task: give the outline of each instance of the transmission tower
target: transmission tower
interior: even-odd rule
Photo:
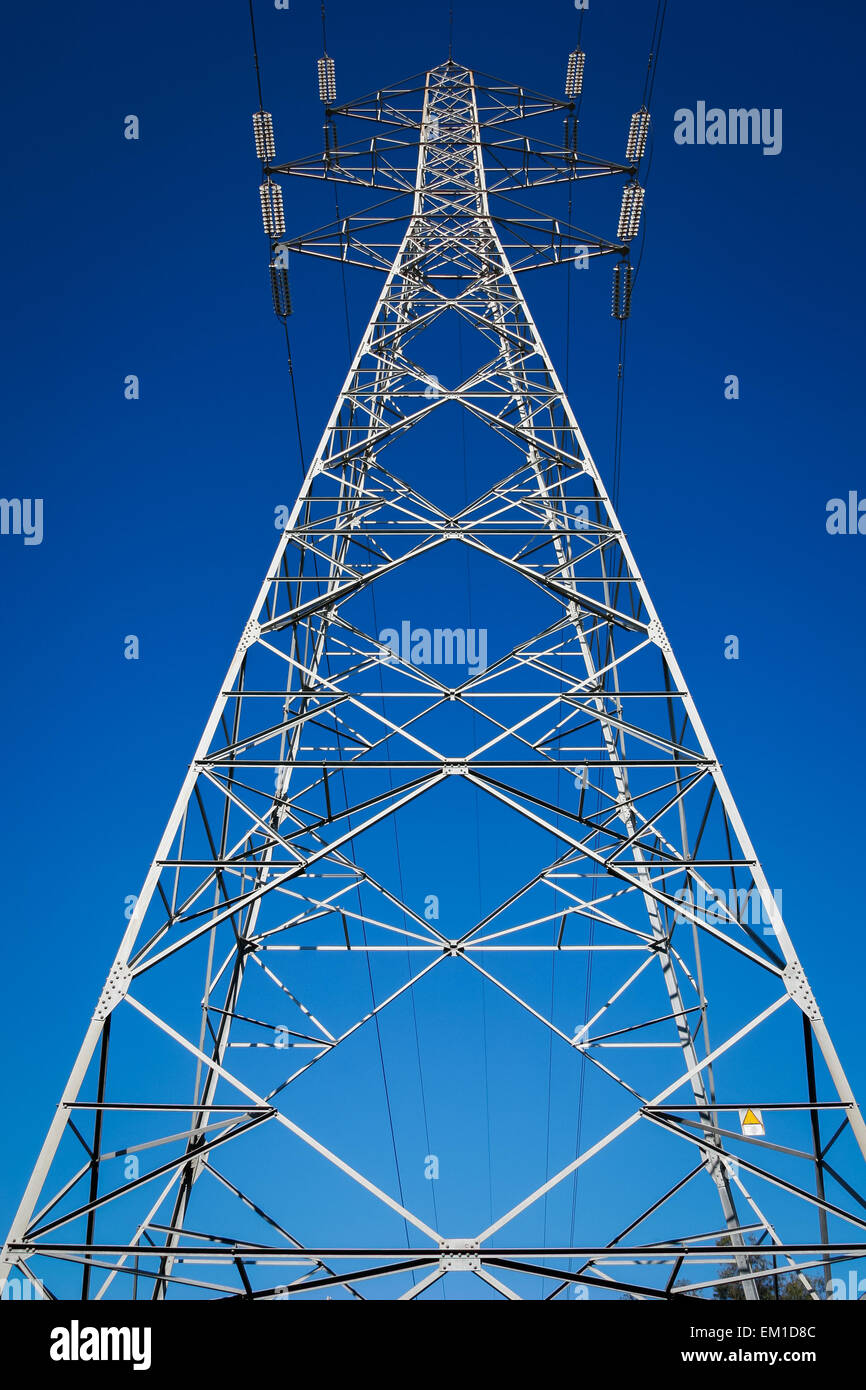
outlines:
[[[864,1121],[706,731],[521,287],[529,269],[612,259],[615,317],[628,315],[648,114],[635,112],[622,164],[581,151],[573,105],[584,74],[580,51],[569,60],[565,102],[447,63],[355,102],[337,105],[332,59],[319,62],[326,149],[317,156],[278,164],[270,113],[254,115],[275,311],[290,314],[288,261],[304,254],[384,271],[385,281],[239,641],[123,937],[5,1245],[1,1275],[31,1277],[52,1297],[115,1298],[532,1297],[695,1297],[724,1282],[753,1299],[768,1268],[813,1296],[864,1247]],[[604,239],[520,202],[527,189],[601,179],[624,184],[617,237]],[[345,212],[310,235],[286,235],[282,186],[290,175],[388,193],[373,209]],[[456,456],[465,444],[470,495],[455,500]],[[554,140],[526,134],[529,119],[559,123]]]

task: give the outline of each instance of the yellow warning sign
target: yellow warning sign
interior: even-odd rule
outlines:
[[[752,1107],[739,1111],[742,1133],[747,1136],[763,1136],[765,1132],[761,1111]]]

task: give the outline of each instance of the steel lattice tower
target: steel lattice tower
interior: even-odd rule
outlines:
[[[635,168],[582,154],[570,106],[448,63],[347,106],[336,106],[325,61],[326,153],[277,165],[266,112],[255,118],[277,311],[287,313],[286,252],[385,269],[384,285],[237,647],[123,938],[3,1251],[2,1275],[18,1270],[60,1297],[417,1297],[449,1285],[471,1296],[567,1296],[573,1286],[653,1298],[705,1290],[723,1278],[756,1297],[754,1243],[816,1296],[811,1275],[839,1268],[863,1247],[866,1218],[856,1191],[866,1146],[865,1126],[771,890],[597,468],[525,300],[517,274],[538,266],[609,254],[618,264],[615,309],[627,313],[628,251],[642,197]],[[423,617],[442,583],[464,563],[488,583],[489,664],[442,660],[383,638],[398,605]],[[393,1165],[408,1086],[382,1112],[379,1062],[396,1054],[389,1018],[420,1033],[435,1148],[447,1150],[456,1184],[415,1182]],[[496,200],[522,187],[607,176],[627,181],[618,239],[595,238],[546,216],[516,216]],[[390,204],[286,240],[279,180],[294,173],[412,198],[395,256],[382,236],[400,220]],[[514,1067],[501,1110],[505,1143],[495,1160],[499,1192],[494,1213],[469,1151],[484,1129],[462,1091],[478,1059],[468,1020],[484,981],[492,1056]],[[462,413],[484,482],[473,501],[447,506],[437,491],[437,459],[450,440],[435,426]],[[570,1137],[580,1093],[580,1151],[570,1156],[548,1109],[546,1153],[517,1143],[551,1074],[528,1033],[554,1050]],[[469,368],[424,366],[426,347],[458,322],[480,352]],[[478,816],[498,853],[474,903],[467,872],[477,854],[467,837]],[[529,139],[521,123],[533,115],[566,119],[564,144]],[[424,911],[419,884],[442,896],[442,915]],[[362,134],[338,144],[337,120]]]

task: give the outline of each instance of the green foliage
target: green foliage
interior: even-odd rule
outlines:
[[[781,1261],[774,1272],[771,1257],[766,1254],[749,1253],[747,1257],[749,1268],[752,1272],[767,1271],[767,1277],[756,1281],[759,1299],[763,1301],[811,1301],[811,1295],[798,1275],[788,1272]],[[712,1292],[714,1300],[729,1301],[745,1301],[744,1285],[740,1282],[725,1283],[721,1281]],[[724,1281],[741,1273],[740,1266],[735,1261],[721,1268],[719,1278]],[[809,1273],[807,1279],[819,1297],[823,1296],[824,1280]],[[733,1245],[729,1236],[720,1239],[719,1245]],[[755,1245],[754,1237],[747,1243]]]

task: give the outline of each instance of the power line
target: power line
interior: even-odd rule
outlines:
[[[388,1083],[380,1025],[372,973],[371,953],[365,950],[365,955],[371,1001],[373,1006],[375,1030],[390,1134],[401,1207],[405,1205],[402,1178],[399,1161],[390,1091]],[[287,319],[283,320],[289,376],[297,434],[300,464],[302,477],[306,477],[306,471],[297,387],[295,378]],[[256,38],[253,8],[253,0],[249,0],[249,10],[259,105],[260,110],[264,109],[260,66]],[[342,279],[347,335],[351,360],[352,349],[345,268],[341,261]],[[358,891],[360,921],[364,946],[368,945],[360,885]],[[325,3],[321,4],[323,45],[326,49],[325,24]],[[344,768],[341,772],[344,797],[348,808],[349,803]],[[410,1241],[408,1223],[404,1217],[403,1222],[407,1245]],[[313,571],[315,576],[319,578],[319,568],[317,560],[313,554]],[[335,726],[335,736],[339,745],[342,736],[339,728]],[[325,652],[325,667],[330,676],[329,655]],[[339,222],[339,206],[337,202],[337,217]],[[351,850],[354,863],[354,843]],[[393,776],[389,768],[389,780]],[[427,1122],[425,1105],[425,1128]],[[414,1271],[411,1279],[415,1283]],[[338,194],[335,187],[335,201]],[[399,861],[399,845],[397,851]]]
[[[493,1222],[493,1184],[489,1073],[488,1025],[487,1014],[488,981],[482,973],[481,982],[481,1022],[483,1065],[483,1092],[487,1156],[489,1209],[489,1220]],[[474,793],[477,899],[479,922],[483,914],[479,791],[475,786]],[[466,411],[461,411],[460,418],[464,500],[467,507],[470,503],[466,439]],[[465,553],[468,628],[473,626],[473,611],[470,555],[467,547]],[[464,378],[463,333],[463,317],[458,320],[458,374],[461,384]],[[477,716],[473,706],[472,711],[473,745],[477,744]],[[482,953],[482,967],[485,960]]]
[[[263,102],[261,78],[253,9],[253,0],[249,0],[249,11],[253,49],[253,53],[255,68],[259,101],[259,108],[261,112],[264,109]]]
[[[565,310],[566,330],[565,392],[567,397],[570,390],[570,368],[572,277],[575,267],[573,263],[568,269]],[[551,1123],[553,1033],[548,1037],[548,1082],[545,1169],[545,1177],[550,1178],[550,1145]],[[554,951],[551,958],[551,998],[550,1015],[553,1022],[557,955]],[[577,146],[577,132],[583,96],[583,84],[574,104],[574,145]],[[573,210],[574,174],[573,167],[568,182],[568,225],[572,226]],[[548,1222],[549,1194],[545,1194],[543,1206],[543,1239],[545,1244]],[[580,49],[586,10],[581,10],[578,17],[577,44]],[[554,934],[558,902],[558,888],[554,886],[553,904],[554,910]],[[557,811],[556,823],[559,827],[559,810],[561,799],[561,783],[557,783]]]
[[[667,0],[658,0],[651,41],[647,72],[644,85],[643,104],[649,109],[651,104],[658,63],[658,59],[667,8]]]
[[[612,489],[613,508],[618,509],[622,464],[625,388],[627,357],[627,327],[624,318],[619,325],[619,332]],[[642,107],[648,114],[651,110],[667,7],[667,0],[657,0],[642,96]],[[645,218],[639,255],[632,282],[632,290],[636,284],[646,242],[646,222]],[[647,185],[654,149],[654,136],[650,125],[650,150],[643,182],[644,191]]]
[[[419,1081],[419,1087],[427,1150],[431,1152],[429,1121],[424,1083],[418,1017],[413,985],[408,991],[412,1013]],[[384,1088],[386,1096],[401,1204],[403,1202],[403,1191],[383,1048],[378,1013],[375,1020]],[[345,263],[341,257],[340,263],[345,322],[349,352],[352,356],[352,341]],[[397,820],[392,817],[396,861],[401,904],[405,904],[405,891]],[[369,592],[371,603],[374,631],[379,632],[375,593],[371,588]],[[430,1186],[435,1224],[439,1226],[438,1209],[435,1186]],[[375,1009],[376,1003],[369,951],[367,957],[372,1002]],[[339,226],[341,216],[336,184],[334,188],[336,217]],[[381,664],[378,669],[380,688],[384,695],[384,683]],[[393,770],[389,765],[388,772],[389,787],[393,792]],[[323,44],[325,40],[325,6],[323,2],[322,7]],[[412,969],[410,955],[407,947],[406,957],[410,978]],[[362,931],[365,945],[367,944],[366,931],[362,917]],[[408,1226],[406,1226],[407,1244],[409,1240]],[[345,771],[342,775],[345,792]],[[445,1297],[444,1284],[441,1295]]]
[[[294,372],[290,339],[286,319],[283,322],[285,337],[288,370],[292,397],[298,444],[299,456],[302,479],[306,476],[306,470],[300,418],[299,403]]]
[[[622,465],[628,334],[626,319],[620,319],[618,336],[617,379],[611,495],[614,509],[618,510]],[[668,0],[657,0],[641,106],[650,112]],[[579,1157],[582,1137],[586,1079],[586,1055],[582,1050],[578,1091],[574,1157]],[[584,1005],[584,1023],[590,1018],[593,954],[591,949],[587,953],[587,963]],[[570,1231],[571,1244],[574,1243],[580,1168],[573,1173]],[[654,132],[650,124],[649,152],[643,184],[646,189],[654,151]],[[640,249],[632,283],[636,283],[646,243],[646,219],[644,219]],[[594,939],[594,921],[590,919],[587,943],[591,948]],[[596,878],[593,874],[590,901],[594,899],[597,888]],[[597,794],[596,817],[601,807],[601,791]],[[621,551],[618,579],[624,566],[624,556]],[[571,180],[569,186],[569,221],[571,221]],[[569,356],[566,352],[566,386],[567,390]]]

